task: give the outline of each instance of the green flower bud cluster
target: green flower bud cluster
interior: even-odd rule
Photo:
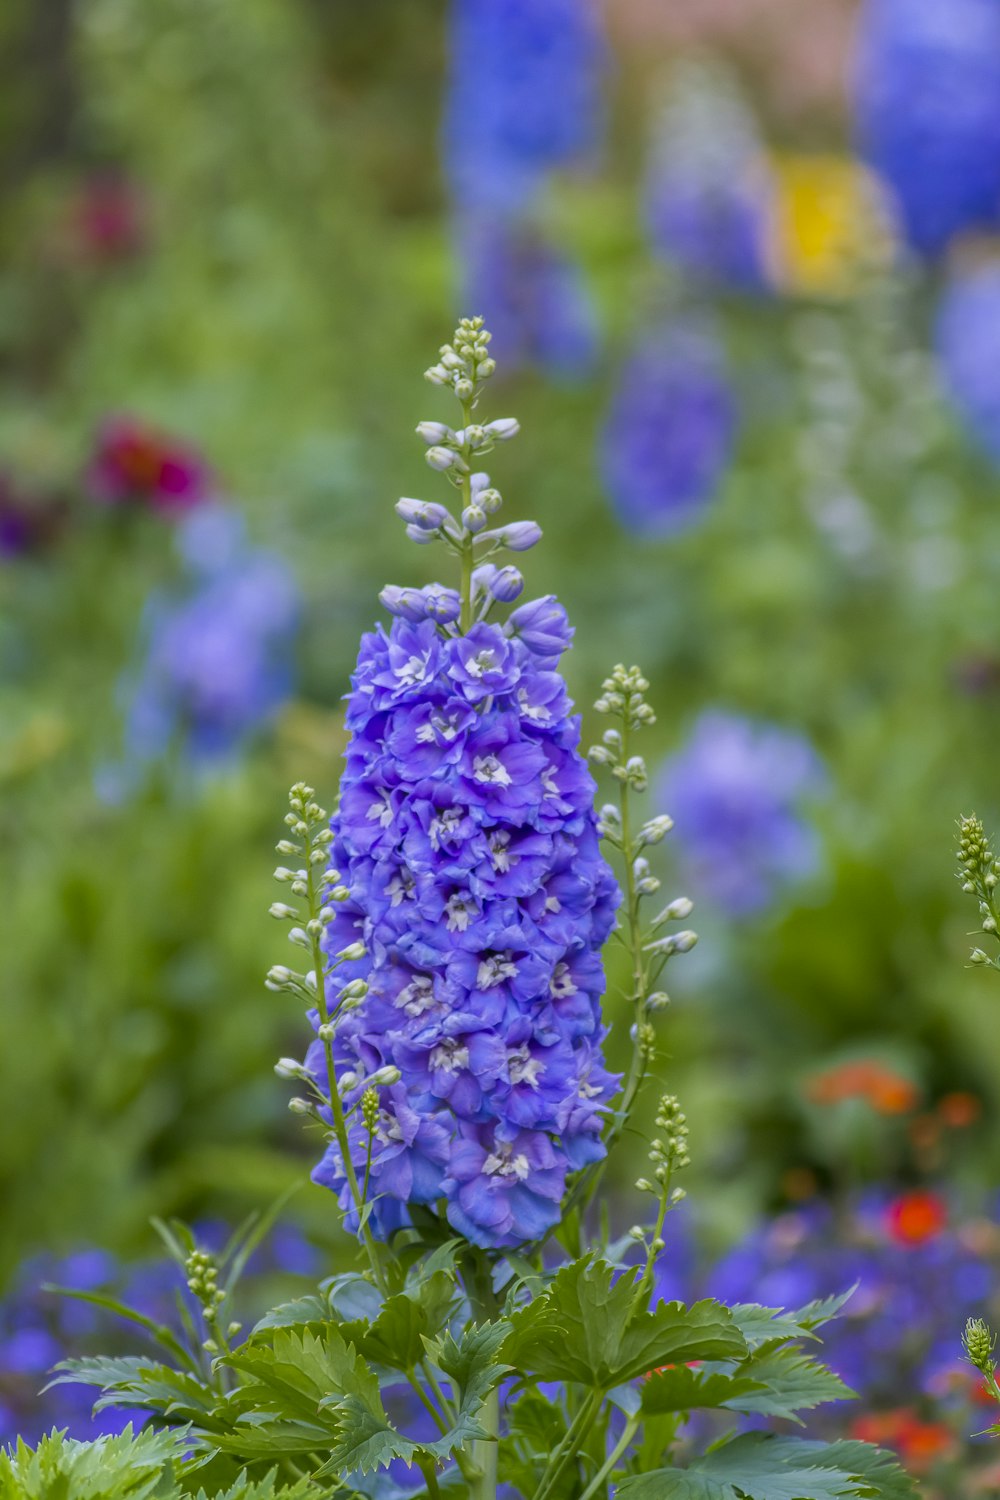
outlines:
[[[277,853],[303,862],[294,868],[279,866],[273,875],[300,904],[276,901],[268,908],[275,919],[292,923],[287,937],[293,945],[306,951],[313,965],[304,972],[281,965],[271,966],[265,981],[268,990],[292,992],[305,1006],[308,1014],[318,1007],[322,1016],[319,1032],[321,1042],[332,1044],[338,1018],[360,1005],[368,989],[363,980],[354,979],[335,992],[332,1012],[328,1010],[327,981],[340,965],[364,956],[364,946],[356,941],[326,960],[321,945],[322,936],[334,914],[336,905],[347,899],[348,891],[337,870],[329,866],[329,850],[333,839],[327,811],[316,802],[313,788],[298,782],[289,791],[289,812],[283,818],[290,836],[278,841]],[[288,1106],[293,1113],[320,1119],[319,1109],[331,1101],[317,1088],[311,1072],[293,1058],[281,1058],[274,1069],[280,1077],[307,1084],[314,1098],[293,1097]]]
[[[972,814],[962,818],[959,823],[958,857],[959,863],[958,878],[964,892],[977,898],[981,930],[1000,944],[1000,913],[997,902],[997,888],[1000,883],[1000,861],[995,856],[980,819]],[[973,965],[1000,968],[1000,958],[992,956],[981,948],[975,947],[969,956]]]
[[[460,401],[466,402],[474,399],[479,384],[493,375],[497,366],[487,350],[492,336],[485,330],[483,317],[461,318],[451,343],[441,345],[438,362],[425,371],[425,379],[437,385],[451,385]]]
[[[963,1344],[968,1361],[985,1376],[992,1376],[994,1372],[994,1360],[993,1356],[996,1339],[988,1324],[982,1318],[969,1318],[966,1324],[963,1335]]]
[[[225,1291],[218,1286],[218,1268],[213,1258],[205,1252],[195,1249],[188,1257],[185,1264],[185,1272],[188,1288],[201,1305],[207,1315],[213,1314],[225,1298]]]

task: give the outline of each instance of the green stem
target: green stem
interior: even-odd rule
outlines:
[[[472,575],[474,567],[475,546],[473,537],[467,536],[463,542],[461,552],[460,603],[460,619],[459,623],[462,634],[466,634],[472,626]],[[469,461],[469,444],[464,444],[461,451],[461,456],[466,465],[461,480],[461,508],[463,512],[471,503],[471,477]],[[463,429],[469,425],[472,414],[472,402],[462,402]]]
[[[603,1485],[629,1446],[639,1425],[638,1416],[629,1418],[618,1442],[604,1464],[581,1495],[579,1500],[590,1500]]]
[[[418,1460],[418,1464],[425,1479],[430,1500],[440,1500],[440,1492],[434,1467],[433,1461],[429,1460],[425,1462]]]
[[[323,1041],[328,1083],[328,1100],[333,1118],[333,1129],[342,1157],[351,1195],[363,1224],[362,1236],[376,1284],[384,1295],[388,1289],[377,1247],[369,1225],[363,1221],[364,1198],[350,1152],[350,1145],[343,1105],[338,1092],[332,1041],[327,1035]],[[310,948],[316,984],[317,1007],[322,1027],[330,1020],[325,988],[325,967],[319,932],[313,932],[310,938]],[[317,918],[321,904],[316,872],[317,868],[312,862],[312,841],[308,837],[304,840],[307,862],[307,903],[311,922]]]
[[[600,1391],[595,1390],[590,1392],[551,1457],[532,1500],[544,1500],[556,1484],[567,1464],[576,1455],[580,1438],[595,1417],[600,1406],[602,1395]]]
[[[472,1458],[476,1471],[470,1482],[470,1500],[496,1500],[498,1477],[499,1401],[498,1391],[494,1388],[486,1398],[478,1418],[480,1424],[488,1435],[485,1439],[475,1439],[472,1446]]]

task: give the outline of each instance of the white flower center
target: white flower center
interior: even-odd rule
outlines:
[[[480,651],[470,658],[466,664],[466,669],[472,676],[481,678],[488,672],[496,668],[496,659],[495,652],[491,649],[487,648]]]
[[[464,932],[468,929],[471,918],[476,911],[476,906],[472,899],[456,892],[449,899],[445,906],[446,924],[449,931],[455,931]]]
[[[538,1088],[539,1075],[544,1071],[544,1064],[538,1059],[531,1056],[528,1045],[526,1043],[508,1052],[509,1079],[512,1085],[525,1084],[534,1089]]]
[[[509,851],[510,837],[509,831],[498,830],[489,836],[489,846],[491,854],[491,861],[496,872],[507,873],[511,866],[511,859]]]
[[[520,712],[523,717],[535,722],[546,722],[552,718],[551,712],[547,706],[531,702],[527,689],[522,687],[518,691],[518,699]]]
[[[392,908],[398,906],[405,900],[410,900],[414,899],[416,884],[415,878],[408,869],[401,869],[387,885],[386,891],[390,898]]]
[[[459,809],[452,808],[444,811],[432,820],[428,830],[428,836],[433,850],[439,850],[442,840],[454,838],[457,827],[461,820],[462,815]]]
[[[530,1166],[527,1156],[522,1153],[514,1154],[512,1144],[503,1141],[487,1157],[483,1166],[484,1175],[507,1177],[515,1177],[520,1181],[524,1181],[530,1173]]]
[[[367,820],[378,821],[382,828],[388,827],[392,820],[392,810],[389,790],[382,788],[379,792],[378,798],[369,805],[366,815]]]
[[[430,1068],[435,1071],[442,1071],[453,1074],[469,1067],[469,1054],[468,1047],[459,1043],[456,1039],[448,1038],[434,1048],[430,1056]]]
[[[556,964],[549,987],[552,998],[567,998],[578,992],[577,987],[571,978],[568,966],[562,962]]]
[[[403,665],[395,669],[394,674],[404,685],[411,686],[424,680],[427,667],[427,658],[413,655]]]
[[[512,779],[509,773],[500,760],[494,755],[481,756],[474,757],[473,768],[475,780],[482,782],[504,786],[512,785]]]
[[[480,991],[491,989],[505,980],[516,977],[518,971],[517,967],[511,960],[509,954],[492,955],[479,963],[475,987]]]
[[[402,1009],[411,1017],[418,1017],[433,1009],[436,1003],[433,992],[433,981],[429,975],[415,975],[408,985],[396,996],[395,1002],[396,1007]]]

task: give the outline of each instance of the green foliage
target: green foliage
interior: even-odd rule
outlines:
[[[888,1500],[906,1500],[916,1494],[912,1482],[890,1456],[861,1443],[847,1442],[826,1445],[793,1438],[782,1438],[755,1433],[741,1435],[714,1449],[687,1469],[667,1468],[625,1478],[616,1491],[622,1500],[838,1500],[842,1497],[879,1495]]]

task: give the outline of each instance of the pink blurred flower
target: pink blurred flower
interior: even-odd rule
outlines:
[[[108,420],[99,434],[95,451],[87,470],[86,481],[89,492],[96,500],[113,505],[145,505],[168,514],[185,511],[201,503],[211,492],[210,470],[199,455],[135,418],[120,416]]]
[[[69,245],[74,257],[98,264],[114,263],[129,259],[142,251],[146,243],[146,226],[143,200],[135,185],[123,177],[116,175],[102,175],[89,178],[80,184],[71,203],[67,231]]]

